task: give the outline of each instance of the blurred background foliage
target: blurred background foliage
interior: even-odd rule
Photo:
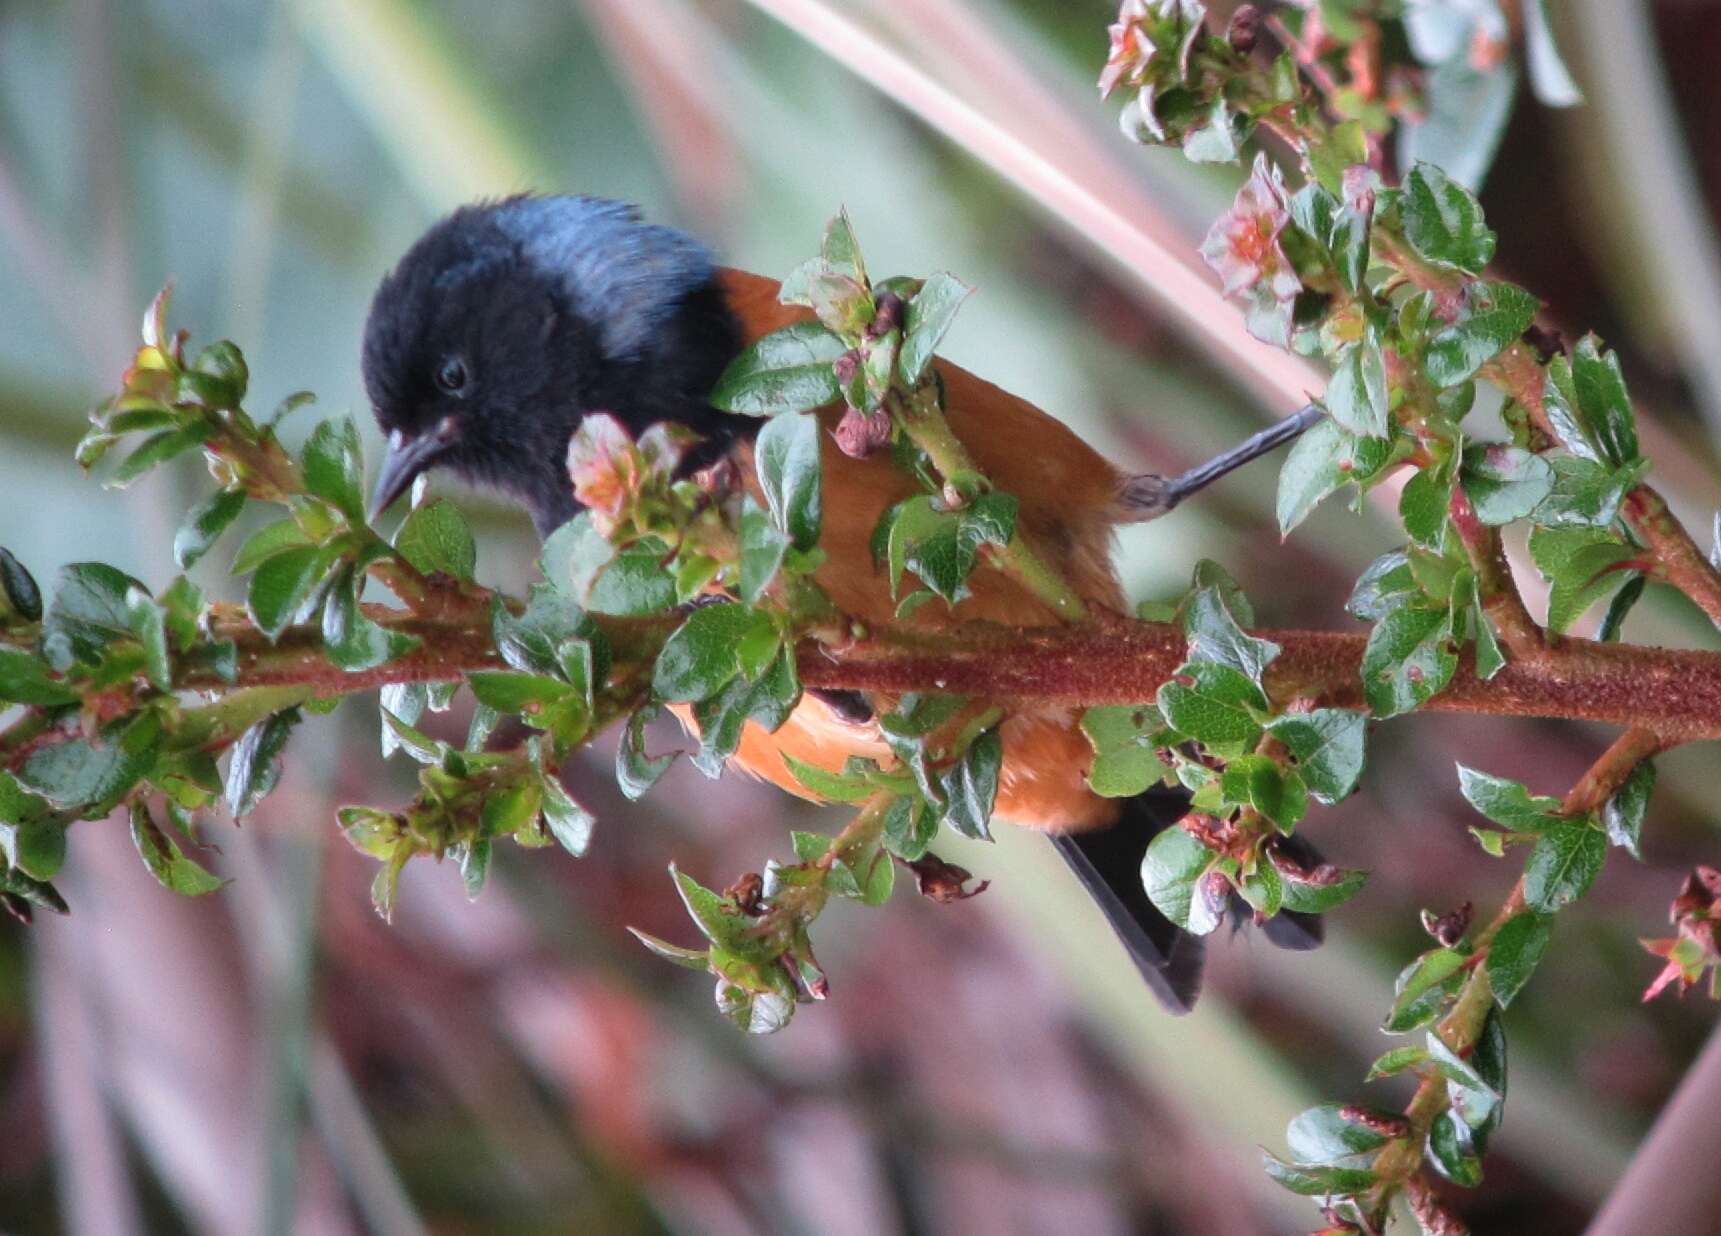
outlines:
[[[685,926],[663,869],[670,858],[718,887],[821,819],[809,809],[733,776],[713,786],[684,765],[644,804],[622,804],[599,751],[568,774],[602,821],[592,858],[510,852],[482,899],[467,905],[455,870],[414,864],[392,930],[369,910],[369,864],[332,839],[334,803],[408,794],[408,773],[377,758],[374,712],[352,706],[307,728],[286,784],[243,829],[211,828],[225,891],[189,902],[158,889],[111,824],[75,830],[70,919],[0,927],[0,1229],[9,1232],[1259,1232],[1298,1225],[1301,1207],[1258,1173],[1254,1150],[1314,1096],[1358,1096],[1393,972],[1419,946],[1415,909],[1498,902],[1513,874],[1476,850],[1450,768],[1455,759],[1557,791],[1582,773],[1603,737],[1579,727],[1423,716],[1381,729],[1362,793],[1309,825],[1332,859],[1375,872],[1318,955],[1276,954],[1246,935],[1220,946],[1202,1009],[1178,1022],[1154,1008],[1109,933],[1032,836],[946,852],[995,883],[980,900],[942,908],[903,895],[887,915],[836,907],[822,948],[835,996],[780,1037],[750,1041],[709,1015],[706,991],[634,946],[623,923],[678,939]],[[1009,181],[1042,159],[1187,261],[1237,176],[1124,144],[1091,89],[1115,6],[1104,0],[773,0],[758,7],[835,31],[859,55],[875,37],[912,80],[949,93],[1018,143],[975,157],[743,0],[584,0],[539,6],[458,0],[67,0],[0,4],[0,533],[44,579],[61,563],[94,556],[160,582],[177,514],[208,483],[190,468],[112,495],[93,488],[70,461],[87,409],[118,377],[149,294],[173,278],[176,321],[246,347],[258,407],[303,386],[329,411],[363,410],[356,343],[378,276],[438,212],[471,198],[540,187],[622,197],[699,234],[733,264],[781,275],[845,203],[878,270],[951,270],[979,287],[946,347],[951,358],[1040,403],[1134,469],[1176,470],[1287,409],[1147,292],[1171,273],[1082,233],[1050,190],[1028,195]],[[1712,70],[1721,24],[1697,1],[1574,0],[1552,7],[1589,106],[1558,114],[1521,102],[1483,195],[1506,275],[1536,291],[1567,330],[1598,329],[1623,354],[1664,490],[1694,528],[1716,507],[1721,295],[1713,236],[1721,158]],[[1654,967],[1634,938],[1657,933],[1683,870],[1716,857],[1713,750],[1666,758],[1641,866],[1617,860],[1563,928],[1540,978],[1514,1007],[1513,1109],[1479,1192],[1457,1203],[1478,1232],[1578,1232],[1704,1038],[1710,1007],[1636,1001]],[[1284,546],[1273,531],[1271,471],[1261,465],[1122,544],[1126,585],[1136,598],[1172,592],[1203,555],[1228,564],[1271,626],[1339,626],[1349,579],[1388,544],[1385,520],[1324,510]],[[536,548],[524,519],[467,493],[496,583],[519,588]],[[1628,638],[1676,644],[1704,638],[1682,604],[1658,597],[1634,616]]]

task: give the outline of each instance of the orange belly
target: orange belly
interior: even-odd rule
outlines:
[[[1018,531],[1087,601],[1119,611],[1123,608],[1122,592],[1110,562],[1119,473],[1067,427],[1038,409],[961,369],[941,362],[948,418],[955,433],[996,486],[1019,499]],[[820,544],[828,557],[815,576],[838,609],[866,623],[893,622],[895,606],[885,571],[872,560],[871,530],[889,505],[921,491],[915,481],[892,463],[887,450],[860,461],[842,454],[826,433],[822,451],[824,528]],[[1093,794],[1085,783],[1092,756],[1074,710],[1057,709],[1014,713],[1001,726],[1004,758],[995,813],[1004,820],[1049,831],[1070,831],[1107,824],[1116,815],[1116,803]],[[851,754],[890,763],[890,752],[874,726],[844,722],[822,701],[809,695],[775,734],[748,722],[732,763],[801,797],[818,800],[787,771],[782,754],[836,773]],[[951,608],[936,599],[916,609],[907,622],[930,629],[961,621],[982,620],[1020,626],[1049,625],[1059,621],[1047,606],[1002,572],[981,564],[969,579],[970,596]],[[776,303],[777,283],[740,272],[725,273],[728,295],[751,340],[811,314]],[[750,450],[737,452],[743,476],[753,477]],[[841,410],[832,408],[818,414],[829,431]],[[688,709],[677,707],[676,714],[692,729]],[[888,710],[895,701],[877,700],[874,706]]]

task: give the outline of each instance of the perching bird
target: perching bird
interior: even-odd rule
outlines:
[[[608,411],[637,434],[660,420],[678,422],[703,436],[705,444],[682,466],[696,469],[727,453],[752,477],[751,438],[758,421],[714,410],[706,398],[726,366],[747,343],[811,314],[777,302],[777,281],[716,265],[704,246],[682,232],[642,222],[630,206],[588,197],[526,196],[461,208],[432,227],[381,282],[371,307],[363,345],[364,383],[389,446],[374,498],[380,513],[429,468],[442,468],[517,498],[544,537],[577,512],[566,464],[568,441],[587,412]],[[1218,476],[1295,436],[1319,414],[1310,408],[1201,468],[1176,479],[1126,475],[1056,419],[957,366],[939,361],[949,423],[995,485],[1019,499],[1018,530],[1088,600],[1121,612],[1126,603],[1110,559],[1116,526],[1155,517]],[[1186,814],[1187,794],[1162,787],[1126,801],[1102,798],[1085,784],[1092,755],[1075,710],[1050,708],[1014,713],[1001,726],[1004,753],[995,816],[1046,832],[1104,911],[1156,995],[1175,1012],[1192,1007],[1200,985],[1203,941],[1176,928],[1143,892],[1139,865],[1150,838]],[[882,512],[920,487],[882,451],[860,460],[834,449],[827,432],[822,458],[825,562],[815,576],[838,608],[866,623],[892,622],[896,610],[885,571],[875,563],[869,540]],[[867,701],[839,693],[809,694],[775,734],[749,722],[733,762],[799,796],[811,796],[783,765],[782,752],[837,772],[851,754],[890,762]],[[1014,625],[1055,624],[1052,610],[1003,572],[980,570],[969,579],[972,595],[952,608],[922,605],[908,621],[930,625],[979,619]],[[1320,940],[1319,919],[1286,913],[1268,922],[1268,936],[1286,947],[1311,947]],[[842,409],[817,413],[830,430]]]

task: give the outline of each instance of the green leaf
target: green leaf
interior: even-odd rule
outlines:
[[[0,646],[0,702],[12,702],[38,707],[51,707],[77,703],[80,696],[64,684],[49,676],[47,668],[34,656],[24,651]]]
[[[590,511],[583,510],[561,525],[544,540],[539,559],[540,569],[549,583],[565,596],[580,604],[584,604],[599,573],[615,557],[616,549],[597,525]]]
[[[476,899],[480,894],[487,879],[492,852],[492,842],[486,839],[481,839],[466,843],[461,843],[451,848],[459,867],[465,892],[469,900]]]
[[[477,704],[472,713],[464,748],[469,753],[483,752],[502,716],[498,711],[482,704]],[[385,723],[385,748],[383,752],[385,759],[399,744],[392,737],[392,732]]]
[[[183,853],[175,841],[160,829],[143,802],[134,800],[130,809],[130,830],[133,843],[151,874],[165,887],[179,894],[190,896],[204,895],[219,889],[226,883]]]
[[[979,735],[972,740],[956,765],[942,774],[946,803],[943,820],[963,836],[990,841],[989,823],[997,794],[1002,758],[1002,741],[995,727]]]
[[[710,586],[723,571],[725,564],[715,558],[685,548],[675,559],[673,576],[676,603],[687,604],[706,594]],[[750,497],[743,495],[743,502],[751,502]],[[772,534],[782,537],[772,529]]]
[[[247,729],[234,746],[225,782],[225,800],[229,811],[237,820],[248,814],[275,788],[280,776],[280,756],[293,729],[301,719],[298,708],[291,708],[276,713]]]
[[[243,490],[219,490],[191,511],[176,533],[173,548],[175,562],[183,570],[188,570],[200,560],[236,519],[243,509],[246,498]]]
[[[793,1016],[796,1007],[792,992],[769,988],[753,989],[720,979],[716,991],[718,1010],[741,1030],[752,1035],[767,1035],[784,1029]],[[786,987],[791,983],[784,971],[774,969],[771,973],[776,980]],[[722,950],[713,950],[712,969],[719,969],[720,963],[715,959]],[[758,975],[758,965],[748,966],[750,975]]]
[[[1546,460],[1553,472],[1553,485],[1547,497],[1536,507],[1531,516],[1536,523],[1551,526],[1585,526],[1605,528],[1616,520],[1625,495],[1640,482],[1647,463],[1615,469],[1590,459],[1554,455]]]
[[[785,752],[781,755],[785,765],[798,782],[813,794],[829,802],[854,803],[863,801],[875,792],[874,786],[864,777],[847,773],[832,773],[815,765],[799,760]]]
[[[827,268],[865,285],[868,281],[862,255],[845,207],[838,214],[828,221],[821,245],[821,258]]]
[[[1302,1166],[1285,1163],[1269,1152],[1263,1151],[1263,1167],[1269,1178],[1291,1192],[1302,1196],[1319,1197],[1349,1196],[1365,1192],[1376,1183],[1372,1172],[1364,1168],[1325,1166]]]
[[[1318,709],[1304,714],[1289,714],[1274,718],[1266,728],[1295,756],[1298,770],[1310,791],[1318,800],[1329,805],[1344,799],[1354,790],[1364,766],[1367,718],[1359,712],[1336,709]]]
[[[1450,525],[1449,515],[1455,479],[1455,473],[1447,466],[1424,468],[1414,474],[1400,493],[1400,516],[1406,533],[1415,544],[1439,554],[1446,546]]]
[[[1550,463],[1539,456],[1516,447],[1493,445],[1466,447],[1460,480],[1478,518],[1484,525],[1499,526],[1528,517],[1553,491],[1556,475]]]
[[[1405,178],[1400,201],[1405,236],[1420,257],[1436,266],[1479,274],[1495,256],[1496,235],[1485,225],[1482,208],[1471,192],[1431,163],[1416,163]]]
[[[1579,396],[1574,379],[1571,361],[1566,355],[1556,355],[1547,365],[1543,394],[1543,404],[1546,415],[1566,449],[1581,459],[1603,465],[1611,464],[1602,447],[1597,430]]]
[[[1437,1072],[1456,1085],[1459,1091],[1472,1091],[1481,1097],[1489,1108],[1495,1107],[1503,1096],[1490,1085],[1477,1069],[1450,1048],[1437,1032],[1430,1030],[1425,1040],[1429,1057]],[[1466,1121],[1473,1127],[1480,1122],[1471,1118],[1472,1113],[1465,1112]]]
[[[1454,994],[1463,981],[1460,971],[1467,959],[1465,955],[1445,947],[1426,952],[1404,968],[1396,981],[1394,1003],[1382,1028],[1389,1034],[1406,1033],[1432,1021],[1439,1015],[1446,1000]]]
[[[755,468],[774,523],[799,549],[808,550],[818,543],[821,525],[820,425],[816,417],[795,415],[776,418],[760,430],[755,445]]]
[[[1284,788],[1283,776],[1276,761],[1266,755],[1248,754],[1229,759],[1221,774],[1220,791],[1222,803],[1229,807],[1252,807],[1273,822],[1278,823]]]
[[[747,665],[717,693],[695,703],[692,714],[702,744],[693,762],[706,776],[715,779],[721,774],[723,761],[733,754],[740,742],[745,724],[751,719],[769,732],[780,728],[799,701],[799,682],[794,670],[792,651],[772,648],[765,651],[766,662],[749,679]]]
[[[662,711],[656,703],[648,703],[635,710],[626,720],[616,754],[616,773],[618,785],[623,795],[631,801],[638,801],[664,774],[680,752],[674,752],[656,757],[647,756],[645,749],[645,727]]]
[[[1376,332],[1370,327],[1361,340],[1346,347],[1340,354],[1326,393],[1325,406],[1332,419],[1342,428],[1361,437],[1384,439],[1388,431],[1389,396],[1385,366]]]
[[[611,555],[592,580],[583,597],[575,593],[592,612],[617,616],[642,616],[671,609],[677,602],[676,581],[667,564],[672,554],[667,543],[655,536],[649,536],[612,551]]]
[[[971,294],[973,289],[946,272],[938,272],[928,277],[918,293],[908,302],[905,313],[905,331],[898,359],[898,371],[904,383],[912,388],[920,381],[963,301]]]
[[[1307,913],[1322,913],[1336,908],[1356,895],[1366,883],[1368,872],[1360,870],[1345,870],[1329,869],[1305,872],[1280,864],[1275,857],[1274,864],[1281,879],[1283,909]]]
[[[1467,287],[1467,306],[1457,321],[1435,334],[1429,341],[1425,367],[1428,379],[1440,388],[1457,386],[1475,376],[1481,367],[1521,337],[1534,319],[1539,303],[1534,296],[1513,284],[1478,282]]]
[[[202,591],[185,576],[180,574],[159,595],[158,602],[163,612],[166,632],[181,649],[190,650],[198,643],[200,636],[200,624],[204,609],[204,597]]]
[[[514,671],[478,671],[468,675],[468,685],[479,702],[504,714],[536,713],[546,707],[577,699],[578,694],[573,688],[554,678]]]
[[[1634,463],[1639,458],[1639,446],[1632,406],[1616,353],[1602,349],[1596,335],[1588,334],[1572,350],[1570,365],[1573,387],[1587,427],[1599,446],[1603,458],[1617,467]]]
[[[354,672],[371,669],[397,659],[418,647],[422,641],[413,636],[385,628],[368,617],[361,608],[359,595],[364,573],[349,565],[344,567],[325,598],[322,620],[322,633],[326,652],[331,662],[343,670]]]
[[[472,580],[476,564],[476,543],[466,519],[457,507],[446,499],[437,498],[412,510],[401,525],[394,538],[394,548],[416,569],[426,575],[440,573],[462,580]]]
[[[1407,600],[1420,595],[1421,590],[1410,567],[1408,553],[1400,550],[1391,552],[1375,560],[1360,577],[1346,605],[1347,612],[1361,620],[1378,621],[1403,606]]]
[[[329,418],[320,423],[307,440],[302,457],[305,484],[309,492],[327,501],[359,525],[364,524],[363,459],[357,428],[351,416]]]
[[[1654,789],[1657,776],[1654,761],[1646,759],[1636,766],[1621,787],[1603,806],[1602,819],[1609,842],[1626,849],[1633,857],[1642,860],[1639,848],[1641,833],[1649,801]]]
[[[1539,837],[1526,864],[1524,876],[1525,902],[1533,909],[1551,914],[1582,895],[1594,881],[1606,860],[1607,836],[1587,818],[1557,822]]]
[[[0,546],[0,592],[15,613],[27,621],[41,621],[43,613],[41,593],[33,576],[9,550]]]
[[[1208,662],[1184,664],[1173,678],[1162,684],[1157,693],[1157,704],[1166,721],[1180,733],[1210,745],[1251,745],[1259,736],[1262,728],[1254,713],[1267,707],[1265,695],[1244,675],[1231,667]]]
[[[773,524],[767,514],[748,495],[742,501],[740,524],[739,590],[741,601],[750,605],[756,603],[777,575],[790,542],[787,535]]]
[[[1395,716],[1418,708],[1446,686],[1457,666],[1449,611],[1407,603],[1389,612],[1371,631],[1362,662],[1363,689],[1371,710],[1378,716]]]
[[[1506,658],[1491,620],[1482,606],[1479,592],[1473,574],[1470,579],[1468,604],[1475,631],[1475,667],[1478,677],[1485,681],[1491,681],[1506,665]],[[1459,618],[1455,610],[1453,620],[1456,628]]]
[[[1411,1046],[1389,1050],[1374,1061],[1364,1079],[1365,1083],[1396,1075],[1410,1069],[1418,1068],[1427,1062],[1428,1054],[1425,1049]]]
[[[66,823],[49,815],[17,822],[0,824],[0,850],[3,854],[4,862],[33,880],[44,881],[52,879],[63,867],[66,854]]]
[[[1134,797],[1164,778],[1167,768],[1157,755],[1154,737],[1166,729],[1163,720],[1153,706],[1107,706],[1086,709],[1081,720],[1081,728],[1094,749],[1094,759],[1088,775],[1089,787],[1102,796],[1118,798]]]
[[[709,398],[712,405],[725,411],[756,416],[774,416],[817,408],[838,400],[842,395],[832,365],[848,348],[842,339],[817,321],[799,322],[760,338],[729,364]]]
[[[833,270],[816,270],[807,279],[807,301],[827,329],[848,339],[857,339],[872,321],[876,310],[871,292],[865,284]]]
[[[887,809],[882,837],[885,848],[892,854],[907,862],[914,862],[924,857],[937,831],[938,817],[917,795],[905,794],[894,798]]]
[[[1530,556],[1550,585],[1548,627],[1562,633],[1586,611],[1623,582],[1623,574],[1614,568],[1634,558],[1636,552],[1607,530],[1596,528],[1536,528],[1532,531],[1529,542]]]
[[[17,773],[17,782],[56,806],[90,816],[103,813],[149,771],[154,762],[153,750],[130,751],[120,736],[111,735],[99,745],[81,737],[39,748],[31,753]]]
[[[563,653],[571,640],[589,641],[593,658],[588,681],[595,686],[608,676],[610,655],[607,641],[598,627],[568,595],[550,586],[535,584],[529,590],[526,610],[517,617],[497,600],[492,609],[492,629],[498,651],[509,665],[523,672],[553,677],[566,675]]]
[[[200,423],[180,428],[164,431],[148,438],[129,456],[119,466],[104,484],[104,488],[124,488],[154,467],[202,445],[210,432],[207,425]]]
[[[752,710],[757,685],[742,675],[733,678],[716,694],[695,704],[692,712],[701,741],[699,749],[692,758],[693,765],[708,778],[715,779],[721,775],[724,763],[738,748],[746,722]]]
[[[1495,998],[1502,1007],[1508,1007],[1539,964],[1550,942],[1554,921],[1551,915],[1526,910],[1507,920],[1496,933],[1489,947],[1486,964],[1490,986]]]
[[[336,563],[338,551],[331,547],[308,545],[284,550],[263,562],[254,573],[247,593],[247,607],[258,628],[272,641],[278,637],[317,590]]]
[[[63,672],[78,660],[92,665],[99,662],[107,645],[119,639],[130,639],[134,634],[126,598],[133,589],[148,592],[140,582],[113,567],[100,563],[74,563],[61,568],[56,588],[43,619],[42,644],[44,658],[54,670]]]
[[[168,650],[165,611],[142,588],[133,588],[127,591],[125,600],[131,629],[143,648],[145,673],[152,685],[163,692],[171,689],[172,668]]]
[[[542,779],[542,813],[549,830],[562,847],[575,857],[583,857],[588,850],[596,818],[567,792],[552,771]]]
[[[366,806],[346,806],[338,809],[336,814],[344,837],[359,852],[368,856],[384,860],[388,859],[400,841],[406,836],[401,819],[396,815]]]
[[[552,786],[559,790],[555,769],[545,773],[541,748],[537,740],[528,740],[527,748],[532,774],[496,787],[484,796],[480,814],[478,839],[487,841],[512,835],[521,845],[535,845],[543,839],[539,824],[540,811],[548,817]]]
[[[1211,586],[1196,589],[1184,604],[1182,625],[1188,642],[1186,656],[1188,661],[1213,663],[1233,668],[1260,688],[1266,667],[1280,652],[1279,645],[1246,634],[1231,611],[1220,588]]]
[[[381,712],[409,726],[416,724],[427,707],[429,691],[426,683],[396,683],[382,687],[378,697]],[[401,746],[392,728],[385,720],[381,728],[381,754],[386,760]]]
[[[764,958],[765,945],[751,934],[749,922],[727,898],[721,897],[681,871],[672,862],[670,872],[689,915],[707,939],[742,958],[760,960]]]
[[[1458,771],[1461,791],[1475,809],[1494,822],[1511,831],[1540,833],[1565,822],[1559,817],[1560,803],[1553,798],[1531,795],[1521,783],[1492,775],[1458,764]]]
[[[653,680],[654,691],[665,700],[690,702],[713,696],[741,671],[737,649],[749,632],[771,623],[767,615],[748,606],[733,604],[712,604],[694,611],[666,642],[655,664]]]
[[[859,898],[864,905],[877,906],[885,904],[894,890],[895,876],[895,866],[890,852],[880,843],[870,847],[862,854],[853,857],[848,864],[855,872],[859,891]]]
[[[709,954],[707,950],[692,950],[677,946],[630,926],[625,929],[650,951],[660,957],[682,967],[700,972],[707,972],[709,968]]]
[[[1359,437],[1347,432],[1331,419],[1322,420],[1305,432],[1289,452],[1279,476],[1277,514],[1281,535],[1288,536],[1320,502],[1350,481],[1366,481],[1386,465],[1391,456],[1391,443],[1379,438]]]
[[[1223,916],[1223,898],[1216,906],[1202,887],[1203,879],[1218,857],[1184,828],[1173,826],[1158,833],[1149,844],[1142,861],[1141,877],[1144,890],[1154,906],[1177,926],[1198,936],[1209,934],[1218,926]]]
[[[1480,1185],[1483,1175],[1479,1156],[1474,1148],[1471,1131],[1458,1114],[1448,1110],[1437,1119],[1428,1136],[1427,1145],[1428,1158],[1440,1174],[1460,1187],[1474,1188]]]
[[[373,879],[370,892],[373,908],[386,923],[392,923],[392,915],[397,899],[399,877],[405,865],[416,851],[410,839],[404,839],[397,844]]]
[[[1354,1115],[1359,1109],[1334,1103],[1328,1103],[1304,1110],[1288,1124],[1286,1135],[1287,1146],[1295,1163],[1307,1166],[1334,1164],[1348,1166],[1364,1166],[1364,1160],[1385,1146],[1390,1139],[1387,1135],[1359,1120]]]
[[[253,533],[241,547],[229,569],[233,575],[247,574],[269,558],[287,549],[311,545],[312,541],[296,519],[288,518],[267,525]]]

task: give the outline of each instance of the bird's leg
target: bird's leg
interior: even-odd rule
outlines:
[[[1166,514],[1184,500],[1239,467],[1293,440],[1326,415],[1317,405],[1310,404],[1285,419],[1176,477],[1143,474],[1126,479],[1119,496],[1126,522],[1144,522]]]

